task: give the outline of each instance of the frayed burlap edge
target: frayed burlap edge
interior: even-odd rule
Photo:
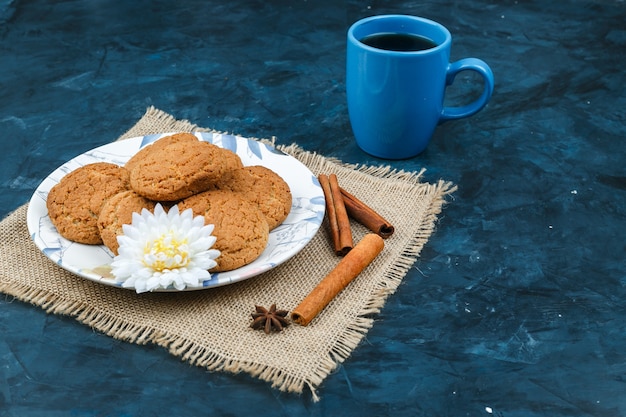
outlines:
[[[430,203],[420,229],[408,242],[402,253],[377,282],[377,290],[371,294],[371,298],[358,312],[356,321],[342,333],[314,373],[315,378],[301,379],[284,373],[280,370],[259,363],[236,361],[201,346],[197,346],[191,341],[171,335],[147,326],[130,324],[119,319],[114,319],[108,314],[80,301],[60,300],[58,295],[0,280],[0,292],[13,296],[18,300],[36,305],[49,313],[69,316],[116,339],[143,345],[153,343],[166,349],[172,354],[191,364],[203,367],[210,371],[223,371],[235,374],[243,372],[270,383],[272,387],[281,391],[301,394],[305,386],[309,388],[314,402],[319,401],[318,388],[328,375],[334,371],[340,363],[344,362],[359,344],[373,325],[374,320],[371,316],[380,312],[389,295],[393,294],[417,259],[422,248],[435,230],[437,218],[446,203],[446,198],[458,188],[450,182],[441,180],[434,184],[427,184],[420,182],[425,169],[418,172],[395,170],[387,166],[369,166],[343,163],[337,159],[325,157],[313,152],[304,150],[295,144],[277,146],[277,148],[299,160],[314,172],[332,172],[332,166],[336,165],[380,178],[405,182],[421,186],[425,195],[431,195]],[[154,122],[150,131],[142,130],[138,123],[121,136],[119,140],[154,133],[181,131],[195,131],[218,132],[214,130],[202,128],[185,120],[179,120],[162,111],[150,106],[142,119],[148,117]],[[8,216],[18,215],[25,219],[27,204]],[[275,144],[275,139],[256,139],[268,143]],[[61,275],[67,273],[59,268]]]

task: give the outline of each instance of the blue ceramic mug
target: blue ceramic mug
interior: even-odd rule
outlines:
[[[388,159],[401,159],[413,157],[425,150],[437,125],[445,121],[471,116],[482,109],[490,99],[494,88],[493,72],[485,62],[476,58],[465,58],[450,64],[451,33],[439,23],[419,17],[404,15],[381,15],[363,19],[351,25],[347,37],[347,63],[346,82],[349,117],[356,141],[360,148],[371,155]],[[484,88],[481,96],[471,103],[460,107],[443,107],[446,86],[451,85],[458,73],[466,70],[475,71],[483,77]]]

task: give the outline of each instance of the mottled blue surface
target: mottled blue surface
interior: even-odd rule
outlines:
[[[626,416],[626,84],[626,5],[622,0],[504,1],[254,1],[88,1],[0,0],[0,213],[4,216],[27,201],[39,182],[62,163],[80,153],[115,139],[139,119],[150,105],[200,125],[248,136],[270,137],[352,163],[387,164],[406,171],[426,168],[425,181],[451,180],[460,186],[419,260],[387,304],[361,346],[320,388],[321,401],[279,392],[246,375],[214,374],[182,362],[158,347],[131,345],[99,334],[69,318],[45,314],[38,308],[0,296],[0,416],[353,416]],[[387,12],[416,14],[442,22],[453,34],[452,59],[475,56],[489,63],[497,77],[493,101],[475,117],[441,125],[426,153],[410,160],[389,162],[370,157],[356,148],[349,125],[345,100],[345,33],[350,23],[362,17]],[[481,91],[471,76],[461,74],[449,92],[449,102],[456,103]]]

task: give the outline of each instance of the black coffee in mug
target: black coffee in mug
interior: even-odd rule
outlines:
[[[360,42],[372,47],[385,50],[406,52],[427,50],[438,46],[435,42],[428,38],[414,34],[404,33],[375,33],[360,39]]]

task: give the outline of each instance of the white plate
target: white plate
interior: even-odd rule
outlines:
[[[262,254],[253,262],[236,270],[212,274],[211,279],[204,281],[202,288],[216,287],[248,279],[274,268],[294,256],[309,242],[319,229],[325,212],[325,201],[323,192],[315,175],[304,165],[296,159],[262,142],[231,135],[210,133],[195,133],[199,140],[203,140],[233,151],[237,153],[245,165],[262,165],[271,169],[277,173],[289,184],[293,199],[291,211],[285,221],[270,233],[268,245]],[[120,286],[111,274],[110,264],[114,255],[103,245],[86,245],[72,242],[60,236],[50,220],[46,206],[46,200],[50,189],[65,175],[83,165],[98,162],[109,162],[122,165],[141,148],[170,133],[132,138],[112,143],[91,150],[69,161],[50,174],[38,187],[31,198],[27,214],[27,226],[32,239],[39,249],[50,259],[69,272],[93,281],[112,286]]]

